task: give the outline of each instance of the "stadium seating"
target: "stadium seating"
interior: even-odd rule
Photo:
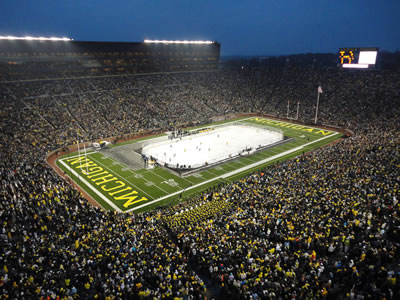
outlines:
[[[246,65],[242,68],[228,62],[221,71],[208,73],[187,73],[15,82],[0,82],[0,185],[0,213],[2,225],[0,236],[0,297],[6,299],[130,299],[203,299],[213,297],[221,299],[400,299],[400,124],[399,72],[391,71],[353,72],[303,65]],[[78,139],[90,140],[152,129],[167,129],[170,125],[188,122],[205,122],[213,117],[230,113],[262,112],[277,116],[286,116],[287,99],[301,102],[300,119],[308,123],[313,116],[317,81],[324,85],[320,105],[320,122],[346,127],[356,132],[353,136],[319,150],[215,188],[176,207],[167,207],[140,214],[119,214],[105,211],[93,206],[47,165],[44,159],[46,152],[73,143]]]

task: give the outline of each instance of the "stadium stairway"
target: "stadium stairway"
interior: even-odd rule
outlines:
[[[71,120],[75,121],[75,122],[80,129],[85,133],[87,134],[87,131],[80,122],[79,119],[80,118],[75,117],[68,106],[65,106],[65,110],[69,116],[70,116]],[[57,100],[55,100],[56,103],[61,107],[62,107],[61,103]]]
[[[54,129],[56,129],[55,125],[46,118],[37,110],[32,107],[32,106],[22,99],[21,100],[21,101],[28,110],[32,112],[32,114],[33,114],[38,116]]]
[[[193,270],[201,279],[204,283],[207,289],[206,294],[208,300],[217,299],[222,299],[222,290],[209,275],[206,271],[201,270],[197,264],[191,260],[190,255],[190,249],[182,245],[178,240],[175,234],[169,229],[167,225],[164,225],[165,228],[171,240],[179,247],[180,251],[189,257],[188,264],[191,270]]]

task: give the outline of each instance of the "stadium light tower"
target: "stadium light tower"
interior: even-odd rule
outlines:
[[[211,44],[214,42],[212,41],[193,40],[192,41],[186,40],[150,40],[146,39],[145,38],[144,43],[164,44]]]
[[[19,40],[38,41],[70,41],[74,40],[72,38],[62,37],[38,37],[26,36],[22,37],[12,36],[0,36],[0,40]]]

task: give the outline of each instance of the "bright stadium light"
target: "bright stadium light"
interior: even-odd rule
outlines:
[[[73,39],[65,37],[38,37],[26,36],[22,37],[10,36],[0,36],[0,40],[29,40],[34,41],[32,40],[39,41],[72,41]]]
[[[362,68],[364,69],[369,67],[369,65],[367,64],[343,64],[342,67],[345,68]]]
[[[148,39],[144,40],[144,43],[151,43],[168,44],[211,44],[214,42],[210,41],[200,41],[202,40],[197,41],[181,40],[146,40]]]

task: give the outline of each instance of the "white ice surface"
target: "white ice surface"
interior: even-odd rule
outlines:
[[[233,125],[222,127],[206,132],[166,141],[159,142],[147,145],[142,149],[142,153],[148,157],[152,156],[162,165],[168,164],[170,166],[176,167],[176,165],[197,168],[207,164],[209,165],[237,155],[247,148],[255,149],[270,144],[277,142],[283,139],[283,135],[281,133],[251,126],[241,125]]]

